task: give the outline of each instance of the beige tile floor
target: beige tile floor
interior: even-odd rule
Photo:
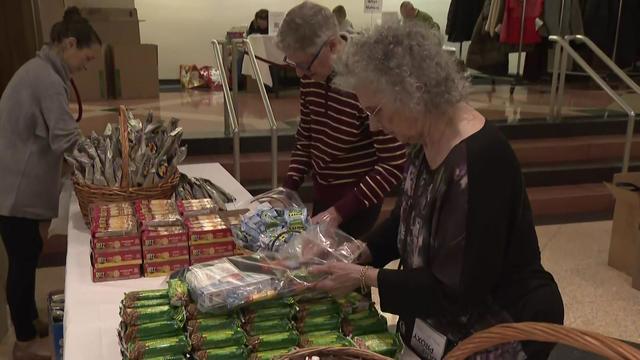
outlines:
[[[544,266],[555,276],[563,296],[565,304],[565,321],[566,325],[598,332],[610,336],[640,343],[640,291],[631,289],[629,277],[607,266],[607,261],[611,221],[587,223],[543,226],[537,228]],[[64,268],[49,268],[38,270],[38,306],[43,309],[46,295],[50,290],[64,287]],[[0,359],[9,359],[13,336],[10,332],[0,343]]]

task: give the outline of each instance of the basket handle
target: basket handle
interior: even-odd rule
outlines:
[[[122,175],[121,179],[120,188],[125,189],[129,188],[129,152],[128,129],[128,123],[127,110],[125,106],[120,106],[119,117],[120,140],[121,144],[122,152]]]
[[[502,324],[474,334],[460,343],[446,356],[444,360],[463,360],[477,353],[501,344],[516,341],[534,341],[559,343],[567,345],[612,359],[620,359],[625,360],[640,359],[640,350],[633,347],[623,342],[597,333],[553,324],[529,322]]]

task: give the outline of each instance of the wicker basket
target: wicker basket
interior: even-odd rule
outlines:
[[[389,360],[391,359],[373,352],[356,348],[346,347],[342,347],[338,348],[334,347],[313,347],[311,348],[305,348],[294,351],[276,358],[279,360],[302,360],[311,359],[312,356],[318,357],[323,360],[327,359],[356,360]]]
[[[465,359],[476,353],[489,349],[500,344],[516,341],[535,341],[565,344],[579,349],[603,356],[608,359],[619,359],[623,360],[640,359],[640,350],[633,347],[621,341],[591,332],[553,324],[525,322],[526,323],[514,323],[498,325],[489,329],[474,334],[460,343],[446,356],[444,360],[460,360]]]
[[[174,193],[179,181],[180,173],[176,172],[162,184],[149,187],[144,187],[128,188],[129,178],[129,144],[127,135],[128,131],[128,125],[125,106],[121,106],[119,116],[120,134],[120,138],[122,146],[122,176],[120,188],[97,186],[92,184],[80,183],[74,179],[74,188],[85,223],[89,225],[90,221],[89,210],[91,204],[102,203],[128,202],[138,200],[165,199],[169,199]]]

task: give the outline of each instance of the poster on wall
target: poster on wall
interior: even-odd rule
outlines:
[[[373,14],[374,13],[381,13],[382,11],[382,6],[383,0],[364,0],[364,12]]]
[[[269,11],[269,20],[268,18],[269,26],[269,35],[277,35],[278,32],[283,20],[285,16],[285,12]]]

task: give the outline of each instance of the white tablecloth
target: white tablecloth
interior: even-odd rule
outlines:
[[[284,64],[284,53],[279,50],[276,45],[276,35],[268,35],[254,34],[247,37],[254,50],[256,56],[270,61],[276,64]],[[273,83],[269,69],[269,64],[261,60],[257,60],[259,70],[263,79],[263,83],[269,86],[273,86]],[[242,69],[242,74],[255,78],[248,55],[244,57]]]
[[[87,359],[117,360],[121,358],[116,332],[119,321],[119,304],[125,291],[164,288],[165,278],[146,278],[100,283],[93,283],[91,279],[89,232],[83,222],[75,195],[71,200],[69,219],[68,240],[68,248],[66,266],[65,292],[64,343],[64,360]],[[251,198],[250,194],[218,163],[185,165],[180,170],[190,176],[208,178],[236,197],[238,203]],[[232,203],[228,208],[235,208]]]

